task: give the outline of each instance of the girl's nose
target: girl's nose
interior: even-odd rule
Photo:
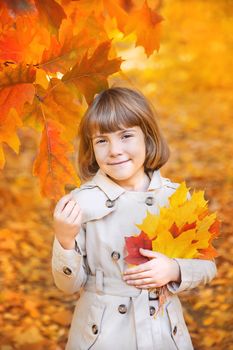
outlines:
[[[122,154],[122,151],[120,143],[117,141],[112,142],[110,143],[109,152],[110,156],[113,156],[114,157],[119,155]]]

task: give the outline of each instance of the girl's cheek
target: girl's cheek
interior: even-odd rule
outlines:
[[[94,153],[97,163],[99,162],[97,161],[102,161],[106,159],[106,157],[108,154],[108,152],[107,147],[105,147],[101,145],[101,147],[96,147],[96,149],[94,149]]]

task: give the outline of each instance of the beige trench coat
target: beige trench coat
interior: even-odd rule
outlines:
[[[153,172],[148,192],[141,192],[127,191],[113,182],[99,170],[93,179],[71,193],[80,205],[83,211],[83,222],[81,231],[76,237],[77,246],[75,250],[64,250],[55,238],[53,247],[52,268],[54,279],[58,288],[69,294],[80,291],[80,296],[75,309],[66,350],[178,350],[189,350],[194,349],[183,317],[182,307],[177,295],[181,292],[211,281],[216,274],[216,267],[213,261],[194,259],[176,259],[179,265],[181,274],[181,283],[170,282],[167,286],[169,296],[164,306],[164,311],[155,316],[158,306],[158,301],[155,294],[128,285],[122,279],[122,274],[127,266],[123,259],[126,255],[124,237],[139,233],[135,225],[141,223],[148,209],[151,213],[159,213],[159,207],[168,204],[168,197],[174,192],[178,185],[171,182],[167,179],[162,178],[159,171]]]

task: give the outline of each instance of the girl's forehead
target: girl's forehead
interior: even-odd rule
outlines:
[[[92,130],[91,135],[92,138],[97,136],[99,135],[111,133],[120,133],[126,131],[137,131],[138,127],[139,128],[141,127],[134,125],[136,126],[119,126],[116,130],[114,127],[114,130],[101,130],[100,128],[96,128]]]
[[[125,110],[122,106],[118,106],[117,110],[109,110],[109,108],[103,108],[99,109],[94,112],[94,111],[88,115],[87,123],[86,125],[88,130],[89,138],[95,133],[101,133],[99,134],[107,133],[111,133],[141,124],[141,118],[137,114],[130,110]]]

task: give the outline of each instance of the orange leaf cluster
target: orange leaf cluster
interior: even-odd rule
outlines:
[[[136,34],[136,45],[143,45],[148,56],[159,48],[160,26],[162,18],[155,10],[149,7],[146,1],[104,0],[81,0],[77,1],[67,0],[58,1],[26,0],[20,1],[6,0],[1,2],[0,7],[0,102],[1,109],[0,122],[0,168],[4,167],[5,161],[3,143],[11,147],[15,152],[19,151],[20,141],[17,135],[17,129],[23,126],[31,127],[42,133],[40,146],[34,165],[34,174],[40,177],[42,193],[50,198],[57,199],[64,194],[64,188],[67,183],[78,187],[79,182],[68,155],[73,152],[73,141],[82,115],[87,104],[91,103],[95,94],[108,87],[108,77],[119,71],[122,60],[117,56],[113,47],[111,34],[108,30],[107,22],[113,21],[121,32],[126,36],[132,33]]]
[[[126,237],[126,248],[129,254],[126,258],[126,261],[131,264],[136,264],[141,263],[139,248],[144,248],[146,242],[147,246],[151,245],[151,249],[166,255],[171,258],[183,258],[212,259],[218,255],[212,244],[213,239],[219,235],[220,227],[220,223],[216,217],[216,213],[209,213],[206,200],[204,200],[204,191],[195,192],[187,199],[189,195],[188,190],[184,181],[169,199],[169,206],[160,208],[160,215],[154,215],[148,212],[142,223],[136,226],[141,230],[140,236]]]

